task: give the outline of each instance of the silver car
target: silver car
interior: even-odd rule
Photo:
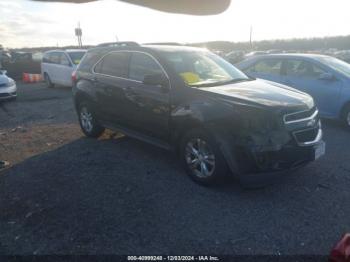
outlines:
[[[12,79],[7,76],[5,71],[0,70],[0,100],[15,100],[17,96],[17,91],[16,82]]]

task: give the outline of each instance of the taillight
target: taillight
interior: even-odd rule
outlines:
[[[77,73],[75,70],[72,74],[72,77],[71,75],[73,85],[75,85],[77,81]]]

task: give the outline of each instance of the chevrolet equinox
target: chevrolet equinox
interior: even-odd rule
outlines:
[[[87,137],[99,137],[106,128],[120,131],[127,135],[176,152],[190,177],[196,182],[207,185],[221,181],[223,177],[230,173],[243,182],[259,181],[305,165],[317,159],[325,153],[325,144],[322,140],[321,125],[317,109],[312,98],[307,94],[277,83],[250,78],[223,59],[204,49],[174,45],[141,45],[132,42],[103,45],[89,50],[72,76],[74,84],[73,91],[74,101],[82,131]]]

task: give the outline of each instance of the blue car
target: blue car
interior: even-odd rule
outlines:
[[[309,94],[313,97],[319,110],[321,117],[336,119],[340,119],[350,129],[350,64],[329,56],[309,54],[274,54],[272,55],[265,55],[255,56],[243,61],[236,65],[240,69],[251,77],[263,79],[283,84],[294,88]]]

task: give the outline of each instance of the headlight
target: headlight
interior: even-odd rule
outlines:
[[[314,99],[310,96],[308,94],[308,99],[305,100],[305,102],[308,106],[309,108],[313,108],[315,105]]]
[[[6,87],[11,87],[15,85],[15,81],[11,79],[9,81],[5,86]]]

